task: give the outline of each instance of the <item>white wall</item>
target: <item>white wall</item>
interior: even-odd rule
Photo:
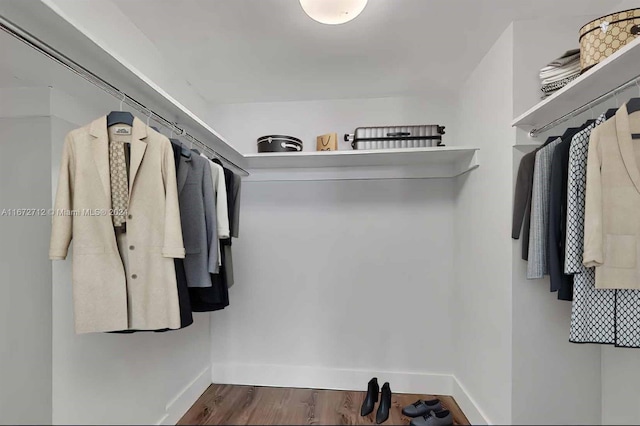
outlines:
[[[455,217],[455,280],[453,298],[455,309],[453,328],[456,378],[481,411],[485,418],[470,418],[472,423],[486,421],[497,424],[509,424],[511,420],[511,254],[510,228],[511,195],[511,156],[510,147],[515,139],[515,132],[510,126],[513,110],[513,97],[511,83],[513,76],[513,29],[510,25],[493,46],[462,88],[457,125],[460,133],[459,138],[480,148],[480,167],[472,173],[458,178]]]
[[[608,346],[602,348],[602,424],[617,425],[637,425],[640,421],[640,386],[640,370],[638,366],[640,362],[640,354],[637,349],[619,348]]]
[[[231,308],[212,315],[213,382],[349,389],[364,389],[371,376],[377,375],[381,382],[388,380],[396,392],[451,392],[451,380],[447,375],[452,374],[451,317],[450,293],[453,271],[453,185],[449,180],[383,180],[361,181],[246,183],[242,191],[241,237],[234,244],[235,285],[231,290]]]
[[[241,238],[234,244],[235,286],[231,291],[231,309],[213,315],[213,382],[363,389],[371,376],[378,375],[381,381],[390,380],[395,391],[450,392],[452,366],[450,289],[452,284],[453,188],[451,180],[381,181],[246,183],[242,193]],[[451,123],[451,110],[444,100],[409,98],[368,99],[221,105],[212,108],[209,121],[232,141],[238,141],[237,150],[247,153],[256,152],[255,138],[264,134],[283,133],[301,137],[307,150],[315,150],[316,136],[327,132],[350,133],[358,126],[390,124]],[[340,149],[352,149],[343,141]]]
[[[0,357],[0,424],[51,424],[52,373],[51,352],[52,327],[51,322],[51,265],[47,259],[48,251],[47,245],[43,243],[43,235],[49,234],[49,219],[46,215],[26,216],[12,216],[0,214],[0,233],[3,243],[0,247]],[[0,118],[0,212],[5,209],[48,209],[50,197],[50,165],[48,153],[48,143],[50,139],[50,122],[46,117],[24,117],[17,118]],[[8,92],[0,91],[2,102],[21,99],[19,89]]]
[[[212,107],[208,116],[208,122],[229,140],[233,141],[234,147],[244,154],[257,152],[256,138],[270,134],[282,134],[295,136],[303,140],[305,151],[316,151],[316,136],[334,132],[338,133],[340,148],[350,150],[350,144],[342,140],[345,133],[353,133],[356,127],[380,125],[436,124],[448,126],[447,133],[444,137],[445,144],[465,145],[456,140],[452,132],[452,119],[455,108],[455,98],[452,94],[438,93],[428,97],[408,97],[336,100],[260,103],[244,104],[223,104]]]

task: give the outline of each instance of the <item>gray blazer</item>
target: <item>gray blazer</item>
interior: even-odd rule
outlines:
[[[182,231],[186,254],[184,261],[184,267],[188,287],[211,287],[210,273],[218,273],[218,241],[216,223],[216,207],[210,167],[206,160],[193,152],[189,159],[181,155],[177,175]]]
[[[548,238],[549,200],[551,165],[553,155],[555,148],[563,139],[559,138],[538,151],[535,158],[534,177],[532,192],[530,223],[530,234],[528,255],[527,276],[528,279],[538,279],[549,273],[548,260],[548,248],[547,244]]]

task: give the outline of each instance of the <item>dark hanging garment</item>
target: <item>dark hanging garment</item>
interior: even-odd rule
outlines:
[[[565,274],[567,209],[567,194],[569,159],[570,149],[573,139],[585,134],[589,134],[594,126],[595,120],[589,120],[582,127],[568,129],[562,137],[562,141],[555,149],[551,164],[549,208],[549,225],[547,239],[549,260],[550,292],[558,291],[558,300],[573,301],[573,274]]]
[[[181,151],[181,146],[175,142],[171,141],[172,150],[173,150],[175,166],[176,170],[176,177],[179,167]]]
[[[174,259],[177,283],[177,287],[179,303],[181,323],[181,328],[185,328],[193,323],[193,319],[188,289],[186,281],[186,277],[184,268],[183,259]],[[176,177],[177,175],[180,164],[181,146],[174,143],[172,143],[172,147],[176,166]]]
[[[515,189],[512,228],[512,239],[519,239],[522,231],[522,260],[528,260],[529,237],[530,227],[531,203],[535,158],[537,151],[533,151],[522,157],[518,171]]]
[[[188,287],[186,281],[186,277],[184,268],[183,259],[175,259],[175,264],[177,281],[180,312],[181,320],[181,328],[185,328],[193,323],[192,310]]]
[[[174,259],[177,283],[177,287],[179,303],[181,323],[181,328],[185,328],[193,323],[193,319],[188,289],[186,281],[186,277],[183,263],[183,259]],[[180,165],[181,146],[174,143],[172,143],[172,147],[176,166],[176,176],[177,176]]]
[[[220,246],[221,251],[222,263],[219,274],[211,274],[211,278],[212,286],[207,288],[188,288],[193,312],[211,312],[221,310],[229,305],[229,297],[225,264],[226,257],[225,250],[222,250],[223,246]]]
[[[233,220],[233,215],[235,199],[233,194],[234,190],[234,182],[235,176],[233,172],[228,169],[223,167],[225,178],[225,182],[227,197],[227,206],[228,214],[230,229],[234,228],[232,222]]]
[[[566,226],[567,190],[569,151],[572,140],[564,140],[555,149],[551,165],[551,183],[549,205],[549,226],[548,245],[549,261],[550,291],[555,292],[564,289],[558,295],[558,299],[572,301],[572,291],[573,275],[564,274]]]
[[[230,232],[230,236],[234,238],[238,238],[239,232],[240,201],[241,185],[241,177],[233,173],[233,172],[225,168],[225,181],[227,190],[228,206],[228,212]]]
[[[225,253],[225,261],[224,259],[226,278],[227,288],[231,288],[234,283],[234,279],[232,253],[232,237],[237,237],[238,233],[239,207],[239,192],[240,188],[239,181],[242,179],[231,171],[225,168],[224,170],[225,176],[225,182],[227,194],[227,202],[229,225],[231,238],[221,240],[222,248]]]
[[[512,226],[512,238],[518,240],[522,231],[522,259],[527,261],[529,253],[529,244],[531,224],[531,211],[534,177],[536,155],[538,151],[557,139],[559,137],[553,136],[547,139],[542,145],[533,151],[523,156],[519,166],[515,189],[514,202]]]

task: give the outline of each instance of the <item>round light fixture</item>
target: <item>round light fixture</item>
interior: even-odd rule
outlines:
[[[316,21],[325,24],[333,25],[346,23],[354,19],[363,11],[367,4],[368,0],[300,0],[300,4],[307,15]]]

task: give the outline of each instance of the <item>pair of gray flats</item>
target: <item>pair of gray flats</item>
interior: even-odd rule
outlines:
[[[449,410],[444,410],[441,403],[437,398],[432,400],[419,400],[414,403],[403,408],[402,413],[406,416],[413,417],[410,423],[411,426],[453,426],[453,416]]]

